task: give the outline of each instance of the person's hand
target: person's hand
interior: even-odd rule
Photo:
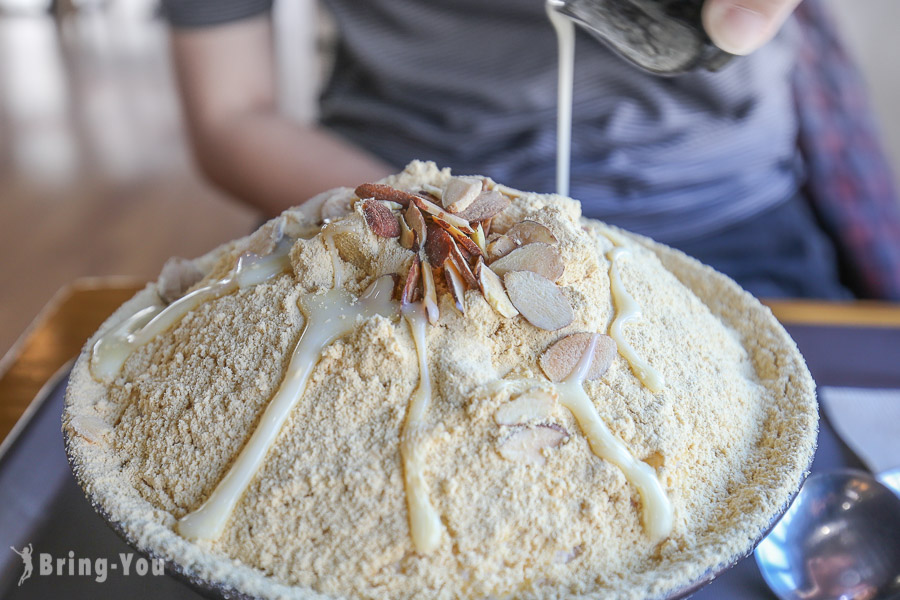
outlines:
[[[712,42],[724,51],[739,55],[746,55],[758,49],[774,36],[801,0],[706,0],[703,7],[703,25]]]

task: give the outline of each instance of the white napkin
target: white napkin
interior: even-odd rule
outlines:
[[[866,465],[872,473],[877,474],[895,467],[900,467],[900,389],[874,389],[839,387],[820,387],[819,398],[831,424],[842,439]]]

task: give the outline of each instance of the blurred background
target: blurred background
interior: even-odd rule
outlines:
[[[186,143],[168,57],[166,29],[155,0],[0,0],[0,356],[4,355],[58,289],[80,276],[124,275],[141,280],[153,279],[168,256],[196,256],[222,242],[249,232],[260,216],[207,186],[194,171]],[[872,94],[874,108],[884,127],[884,141],[896,173],[900,173],[900,78],[895,59],[900,53],[900,38],[894,30],[900,19],[900,2],[891,0],[831,1],[848,45],[862,66]],[[327,68],[328,24],[314,0],[293,0],[276,3],[277,52],[283,108],[296,119],[314,119],[316,90]],[[298,30],[317,30],[318,36],[297,35]],[[305,39],[318,40],[303,48]]]

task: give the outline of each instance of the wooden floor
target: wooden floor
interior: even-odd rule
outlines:
[[[58,289],[82,275],[126,275],[145,280],[155,276],[167,256],[197,256],[217,244],[249,231],[259,217],[206,186],[191,169],[169,70],[164,28],[158,23],[87,14],[58,28],[51,18],[0,16],[0,357],[9,348]]]

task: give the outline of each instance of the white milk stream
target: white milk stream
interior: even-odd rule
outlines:
[[[292,355],[283,381],[266,408],[256,428],[227,473],[204,503],[195,511],[183,517],[177,524],[177,531],[190,540],[215,539],[221,534],[235,506],[258,471],[288,416],[303,395],[309,378],[323,350],[330,344],[358,327],[360,321],[379,315],[387,317],[397,313],[397,305],[391,299],[394,283],[392,277],[381,277],[357,301],[344,289],[333,289],[323,294],[308,296],[299,301],[306,318],[306,324]]]
[[[546,0],[545,7],[549,18],[556,32],[558,41],[558,90],[557,143],[557,194],[569,196],[571,153],[571,143],[575,29],[574,21],[555,10],[558,3],[554,0]],[[665,384],[663,376],[638,355],[622,336],[622,329],[626,323],[640,316],[640,306],[623,286],[616,262],[620,258],[627,256],[630,252],[623,248],[616,248],[607,255],[611,263],[610,270],[611,290],[617,311],[616,316],[610,328],[610,336],[616,340],[621,355],[628,361],[639,380],[655,393],[661,391]],[[611,236],[606,236],[617,246],[621,245],[619,241]]]
[[[570,187],[570,164],[571,142],[575,35],[574,23],[571,19],[555,10],[555,0],[546,0],[545,9],[557,35],[558,44],[557,145],[556,183],[558,195],[568,196]]]

